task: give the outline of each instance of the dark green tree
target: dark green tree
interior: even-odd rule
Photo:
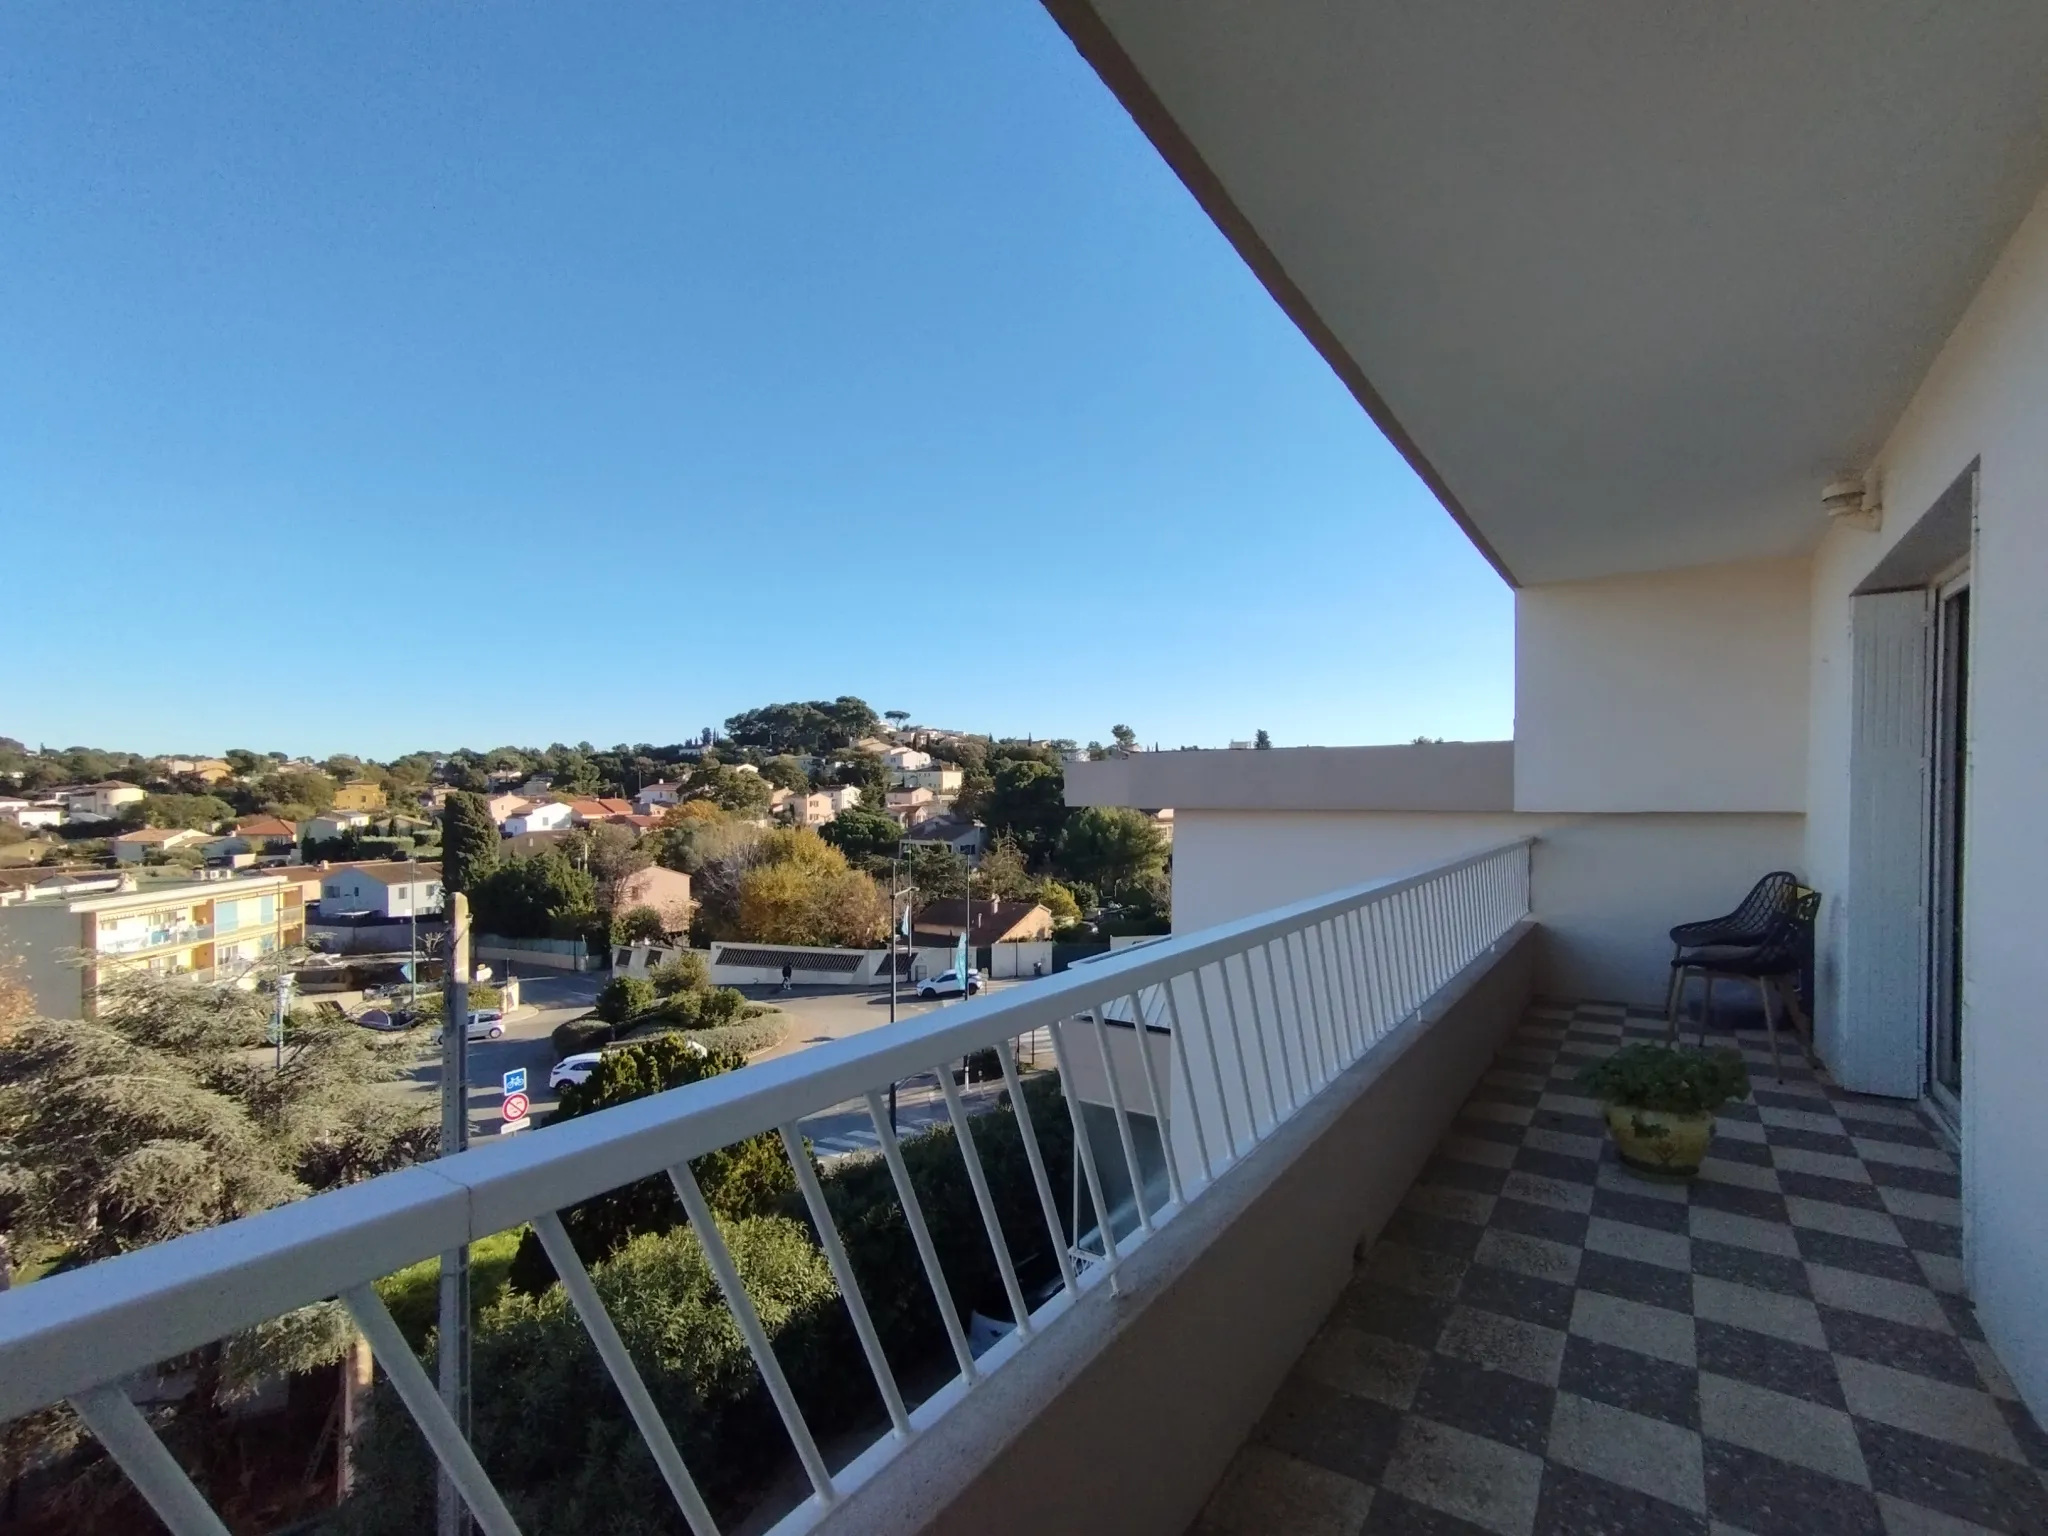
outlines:
[[[896,851],[902,832],[895,820],[881,811],[856,805],[842,812],[820,829],[821,837],[853,859],[887,858]]]
[[[1062,872],[1096,887],[1107,899],[1116,900],[1159,881],[1165,869],[1169,847],[1162,833],[1142,811],[1126,807],[1091,806],[1077,811],[1060,841],[1058,857]]]
[[[459,791],[449,795],[442,817],[443,885],[448,892],[470,892],[499,865],[501,838],[485,797],[475,792]]]
[[[779,755],[768,758],[759,765],[760,775],[771,786],[801,793],[807,792],[811,786],[810,779],[798,761],[793,756]]]
[[[994,832],[1011,836],[1032,866],[1041,867],[1052,856],[1070,814],[1064,799],[1064,776],[1061,770],[1036,760],[1007,760],[998,765],[982,818]]]
[[[502,863],[469,891],[475,928],[480,932],[514,938],[570,938],[589,931],[598,919],[595,879],[550,847],[533,856]]]
[[[1261,750],[1271,749],[1272,745],[1271,737],[1265,729],[1261,728],[1255,731],[1254,748]]]

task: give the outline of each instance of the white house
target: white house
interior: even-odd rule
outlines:
[[[862,790],[859,786],[845,785],[830,785],[824,787],[821,791],[833,815],[860,805],[862,798]]]
[[[633,797],[635,805],[641,814],[655,814],[660,810],[677,804],[683,795],[682,786],[672,781],[659,781],[641,788]]]
[[[139,786],[117,781],[107,781],[94,784],[64,787],[52,790],[49,796],[61,804],[70,820],[83,822],[115,820],[123,806],[142,803],[147,793]]]
[[[574,809],[568,804],[557,800],[530,804],[527,809],[507,817],[500,828],[507,838],[529,833],[560,830],[569,827],[575,819]]]
[[[930,754],[914,748],[898,746],[890,748],[880,754],[884,763],[894,774],[928,768],[932,762]]]
[[[443,906],[440,865],[431,863],[410,863],[403,861],[375,861],[335,866],[321,872],[320,895],[321,918],[328,919],[342,914],[369,913],[386,918],[401,918],[441,913]]]
[[[896,786],[906,788],[925,788],[942,797],[952,797],[958,794],[964,782],[964,771],[958,768],[946,765],[929,765],[925,767],[898,772],[895,776]]]
[[[373,818],[368,812],[357,810],[329,810],[310,817],[298,825],[298,836],[304,842],[319,842],[334,839],[351,830],[360,830],[368,826]]]
[[[25,831],[63,824],[66,819],[66,812],[62,803],[54,800],[34,801],[16,797],[0,797],[0,821],[17,826]]]

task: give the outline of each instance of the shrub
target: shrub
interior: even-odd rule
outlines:
[[[613,976],[599,991],[593,1011],[597,1018],[614,1025],[648,1012],[655,1003],[655,989],[651,982],[643,978],[628,976]]]
[[[496,985],[485,983],[473,983],[468,990],[468,1002],[471,1009],[500,1008],[503,1004],[503,990]]]
[[[679,993],[707,991],[711,985],[708,964],[704,956],[694,950],[682,950],[652,969],[650,976],[658,996],[666,998]]]
[[[471,1439],[523,1530],[536,1533],[654,1533],[679,1529],[672,1500],[572,1307],[558,1288],[537,1297],[512,1295],[480,1318],[471,1343],[474,1378],[499,1387],[475,1394]],[[638,1238],[592,1269],[595,1287],[700,1488],[730,1529],[735,1501],[753,1491],[787,1455],[788,1441],[694,1234],[688,1228]],[[867,1373],[842,1381],[820,1377],[846,1353],[834,1340],[849,1333],[828,1266],[799,1222],[773,1216],[719,1221],[720,1233],[803,1406],[823,1423],[850,1417],[843,1404]],[[339,1512],[339,1528],[360,1533],[415,1532],[432,1526],[433,1461],[408,1416],[380,1381],[380,1403],[359,1451],[357,1492]]]
[[[597,1049],[612,1042],[616,1034],[616,1025],[588,1016],[568,1021],[556,1027],[551,1036],[552,1044],[558,1059]]]
[[[779,1044],[787,1035],[789,1024],[785,1016],[769,1015],[761,1018],[708,1029],[693,1029],[683,1033],[683,1038],[694,1041],[711,1050],[744,1056],[750,1056]]]
[[[743,1055],[710,1049],[670,1033],[607,1052],[583,1084],[565,1086],[558,1107],[543,1123],[554,1124],[744,1067]],[[691,1166],[709,1206],[721,1215],[736,1218],[772,1212],[796,1185],[778,1136],[769,1131],[696,1158]],[[657,1175],[595,1197],[562,1212],[564,1225],[586,1264],[609,1255],[637,1234],[670,1230],[684,1221],[684,1213],[667,1175]],[[555,1272],[537,1238],[529,1232],[523,1239],[508,1282],[516,1291],[535,1296],[555,1282]]]
[[[1712,1112],[1724,1102],[1746,1096],[1750,1087],[1746,1067],[1738,1052],[1724,1047],[1711,1052],[1683,1050],[1639,1041],[1580,1071],[1577,1081],[1588,1093],[1608,1104],[1626,1108],[1681,1113]]]
[[[611,925],[610,940],[613,945],[630,944],[636,941],[658,943],[665,939],[668,931],[666,921],[655,908],[640,904],[616,916]]]

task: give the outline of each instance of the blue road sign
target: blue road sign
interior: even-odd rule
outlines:
[[[525,1092],[527,1085],[527,1069],[522,1067],[506,1071],[503,1075],[503,1094],[508,1095]]]

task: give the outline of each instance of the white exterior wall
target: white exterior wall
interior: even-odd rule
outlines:
[[[1850,594],[1877,561],[1974,459],[1981,459],[1973,581],[1970,718],[1965,857],[1963,1166],[1967,1277],[1985,1332],[2037,1417],[2048,1417],[2048,1310],[2040,1305],[2042,1277],[2048,1274],[2048,1122],[2038,1098],[2048,1079],[2048,1029],[2041,1023],[2048,967],[2041,922],[2042,871],[2048,868],[2048,810],[2042,765],[2048,760],[2048,531],[2048,197],[2043,197],[2017,232],[1888,439],[1878,460],[1886,515],[1881,532],[1832,531],[1813,564],[1807,858],[1815,884],[1847,895],[1849,827],[1846,791],[1850,742]],[[1822,931],[1821,975],[1835,980],[1834,928]]]
[[[1803,819],[1794,815],[1539,815],[1492,813],[1182,811],[1177,818],[1173,881],[1175,930],[1188,932],[1370,879],[1408,874],[1436,862],[1523,836],[1538,837],[1533,867],[1533,913],[1541,925],[1537,985],[1548,994],[1662,1005],[1668,983],[1669,929],[1677,923],[1729,911],[1763,871],[1800,867]]]
[[[1803,660],[1809,637],[1810,567],[1804,559],[1708,567],[1521,589],[1516,600],[1515,807],[1525,811],[1797,813],[1805,809],[1808,687]]]

